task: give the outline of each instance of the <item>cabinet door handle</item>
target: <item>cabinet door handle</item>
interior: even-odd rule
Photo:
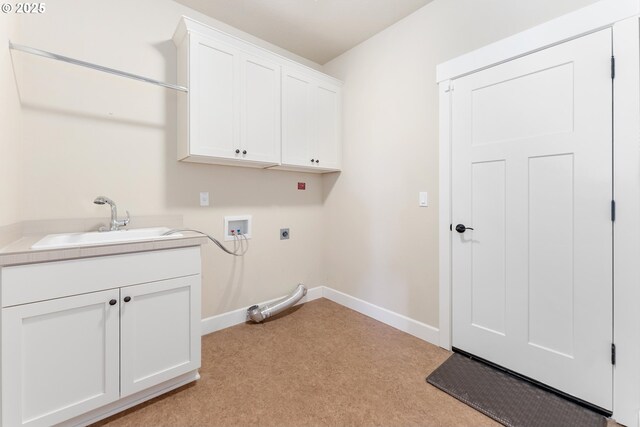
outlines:
[[[311,163],[314,163],[315,161],[315,159],[311,159]]]
[[[237,148],[235,151],[236,154],[239,154],[240,152],[239,148],[238,150]]]
[[[129,302],[131,301],[131,297],[130,296],[126,296],[124,299],[124,302]]]
[[[111,299],[109,302],[109,304],[113,306],[113,305],[117,304],[117,300],[115,299]]]
[[[247,151],[245,150],[243,150],[242,154],[245,155],[247,154]]]
[[[319,160],[316,160],[315,163],[318,164],[319,164]]]

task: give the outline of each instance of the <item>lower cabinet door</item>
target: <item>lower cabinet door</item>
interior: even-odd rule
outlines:
[[[121,397],[130,395],[196,369],[200,367],[201,330],[200,319],[200,275],[196,275],[121,288]]]
[[[119,398],[118,372],[119,368],[119,290],[115,289],[6,308],[2,310],[2,426],[50,426],[107,404]]]

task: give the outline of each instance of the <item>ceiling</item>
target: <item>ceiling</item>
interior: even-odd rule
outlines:
[[[433,0],[175,0],[178,2],[216,19],[303,57],[322,65],[427,4]]]

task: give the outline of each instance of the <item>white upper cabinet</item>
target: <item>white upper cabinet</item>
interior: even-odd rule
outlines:
[[[333,85],[327,82],[323,82],[315,86],[313,98],[315,110],[313,114],[314,118],[315,128],[314,140],[315,146],[315,155],[318,167],[329,170],[339,170],[341,161],[341,88],[337,85]]]
[[[241,58],[240,80],[241,102],[240,120],[241,124],[240,128],[241,154],[243,159],[275,164],[280,163],[281,113],[281,90],[280,67],[277,63],[249,55],[243,54]]]
[[[314,90],[314,84],[308,76],[287,69],[283,74],[283,103],[282,164],[312,166],[311,161],[314,157],[313,111],[312,99]]]
[[[186,109],[182,108],[179,114],[186,116],[187,125],[179,137],[179,159],[198,162],[226,164],[236,164],[244,166],[267,167],[280,163],[280,65],[251,55],[229,44],[193,33],[188,36],[189,51],[188,78],[190,90]]]
[[[282,125],[283,129],[282,144],[282,165],[277,169],[304,170],[327,172],[340,170],[341,146],[341,90],[340,85],[332,81],[319,79],[314,73],[298,69],[284,69],[283,74],[283,106]]]
[[[180,94],[178,100],[178,159],[192,162],[316,172],[336,171],[340,169],[340,150],[341,82],[328,76],[259,47],[184,17],[173,36],[178,50],[178,82],[190,88],[187,95]]]
[[[239,130],[239,107],[240,103],[239,84],[239,67],[240,63],[239,52],[227,45],[193,34],[190,40],[191,49],[189,109],[189,123],[190,137],[185,150],[180,156],[196,156],[214,158],[234,158],[234,151],[240,147]]]

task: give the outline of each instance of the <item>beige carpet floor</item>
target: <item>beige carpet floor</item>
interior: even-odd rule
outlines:
[[[497,426],[494,421],[426,383],[425,377],[450,356],[449,352],[325,299],[319,299],[295,308],[262,324],[242,324],[203,337],[201,380],[100,422],[94,426],[174,427],[201,426],[379,426]]]

